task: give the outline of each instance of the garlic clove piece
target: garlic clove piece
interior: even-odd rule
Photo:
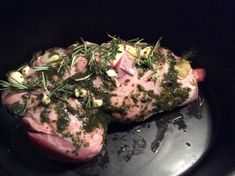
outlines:
[[[94,108],[99,107],[103,105],[103,100],[101,99],[97,99],[93,98],[93,106],[96,107]]]
[[[12,71],[14,72],[10,72],[8,77],[8,81],[13,84],[22,84],[25,80],[22,74],[18,71]]]
[[[22,75],[27,76],[25,77],[29,76],[31,67],[27,65],[21,69],[21,71]]]
[[[132,46],[128,45],[126,45],[126,51],[133,56],[136,57],[138,56],[138,49]]]
[[[49,96],[48,95],[44,93],[42,97],[41,102],[46,105],[50,104],[51,100]]]
[[[88,91],[87,90],[82,88],[80,89],[76,88],[74,91],[76,97],[81,97],[79,98],[86,97],[87,97],[88,93]]]
[[[152,50],[152,47],[148,46],[149,47],[146,47],[140,51],[140,56],[144,58],[148,58],[148,57],[150,54]]]
[[[117,73],[114,71],[116,70],[110,69],[106,71],[106,74],[110,77],[117,77]]]

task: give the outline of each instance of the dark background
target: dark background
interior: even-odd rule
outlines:
[[[124,39],[129,39],[138,37],[143,38],[148,42],[153,43],[162,37],[162,45],[169,48],[174,52],[179,55],[184,51],[193,48],[199,52],[193,59],[193,67],[204,67],[207,71],[207,76],[206,80],[211,91],[215,96],[218,104],[220,121],[215,131],[215,140],[211,149],[201,163],[193,169],[189,175],[196,176],[219,176],[224,175],[230,171],[235,165],[235,113],[234,109],[235,91],[235,1],[201,1],[203,0],[187,1],[160,0],[152,1],[123,1],[125,0],[113,1],[104,0],[96,1],[70,1],[0,1],[0,67],[1,79],[8,70],[13,68],[25,61],[29,60],[35,51],[47,49],[51,47],[66,47],[82,37],[87,40],[99,43],[107,41],[108,39],[107,33],[119,36]]]

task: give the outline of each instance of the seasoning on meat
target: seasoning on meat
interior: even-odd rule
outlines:
[[[108,123],[112,120],[126,122],[143,120],[150,114],[157,112],[167,111],[195,100],[198,96],[197,80],[201,80],[204,78],[203,71],[199,69],[194,71],[187,60],[176,56],[170,51],[161,47],[159,41],[154,45],[150,45],[140,40],[125,41],[118,38],[112,37],[111,41],[99,45],[92,43],[83,41],[72,45],[66,49],[60,48],[53,48],[41,53],[36,54],[30,62],[15,70],[8,74],[8,81],[0,81],[1,90],[4,90],[2,97],[2,102],[12,114],[19,116],[24,124],[29,128],[29,136],[31,140],[48,153],[49,157],[69,162],[80,162],[88,160],[94,157],[101,151]]]

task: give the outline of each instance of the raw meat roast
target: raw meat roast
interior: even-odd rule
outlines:
[[[112,121],[129,122],[141,121],[146,119],[149,115],[173,109],[191,102],[198,98],[198,87],[197,82],[204,80],[205,72],[203,69],[192,69],[188,60],[174,55],[170,50],[160,47],[159,42],[154,45],[150,45],[139,40],[124,41],[118,38],[113,37],[111,41],[99,45],[89,42],[75,43],[66,49],[60,48],[53,48],[46,51],[35,54],[32,60],[28,63],[15,70],[8,73],[8,81],[1,81],[0,83],[3,90],[2,97],[2,102],[6,107],[9,112],[19,117],[24,125],[30,139],[51,158],[68,162],[81,162],[86,161],[94,157],[101,151],[108,123]]]

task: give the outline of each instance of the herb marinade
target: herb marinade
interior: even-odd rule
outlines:
[[[135,53],[131,53],[135,58],[133,68],[137,69],[140,78],[147,70],[152,70],[151,81],[157,81],[157,69],[162,67],[163,64],[167,62],[169,65],[169,72],[165,74],[161,84],[161,92],[157,95],[152,91],[147,91],[140,85],[137,86],[139,92],[143,92],[144,96],[140,101],[145,103],[154,99],[154,111],[160,112],[165,110],[169,110],[183,103],[188,98],[189,94],[190,88],[181,88],[181,84],[177,82],[179,72],[175,69],[176,59],[170,51],[165,55],[161,53],[161,49],[159,41],[154,45],[150,45],[146,43],[141,39],[136,39],[124,41],[119,38],[113,37],[110,42],[99,45],[94,44],[88,45],[83,40],[79,43],[74,44],[68,49],[66,54],[62,55],[57,52],[57,48],[47,50],[46,53],[49,60],[43,66],[37,67],[32,67],[32,63],[43,53],[41,52],[36,53],[28,65],[40,76],[34,77],[29,77],[25,82],[18,82],[17,80],[13,83],[5,81],[0,82],[2,90],[13,91],[22,91],[26,92],[22,102],[17,102],[11,105],[9,109],[11,113],[23,117],[27,110],[27,99],[31,92],[38,89],[42,89],[44,94],[38,95],[38,100],[47,99],[38,105],[46,108],[40,114],[41,123],[51,123],[49,116],[51,106],[55,107],[58,117],[56,122],[57,128],[57,132],[70,137],[76,146],[80,145],[76,136],[69,134],[65,130],[70,121],[68,117],[68,113],[74,115],[78,118],[83,121],[83,127],[88,132],[101,125],[106,129],[107,125],[111,120],[111,113],[116,111],[122,114],[126,113],[126,106],[118,108],[111,105],[110,98],[113,90],[115,90],[117,80],[107,75],[107,71],[114,68],[111,63],[115,60],[116,55],[121,52],[119,49],[120,45],[129,46],[133,47]],[[64,74],[74,67],[78,60],[79,56],[85,57],[88,61],[87,67],[85,72],[78,72],[64,80]],[[77,98],[81,104],[81,108],[77,109],[69,105],[68,98]],[[98,77],[102,79],[102,88],[97,88],[93,86],[93,80]],[[103,100],[102,106],[97,107],[94,102],[94,98]],[[79,95],[82,90],[86,90],[86,96],[74,96],[75,88]],[[134,94],[130,96],[134,103],[138,103],[138,94]],[[143,111],[139,116],[140,119],[150,112]],[[59,81],[53,80],[53,76],[59,77]],[[16,70],[21,72],[25,65]],[[97,54],[100,57],[97,61]]]

